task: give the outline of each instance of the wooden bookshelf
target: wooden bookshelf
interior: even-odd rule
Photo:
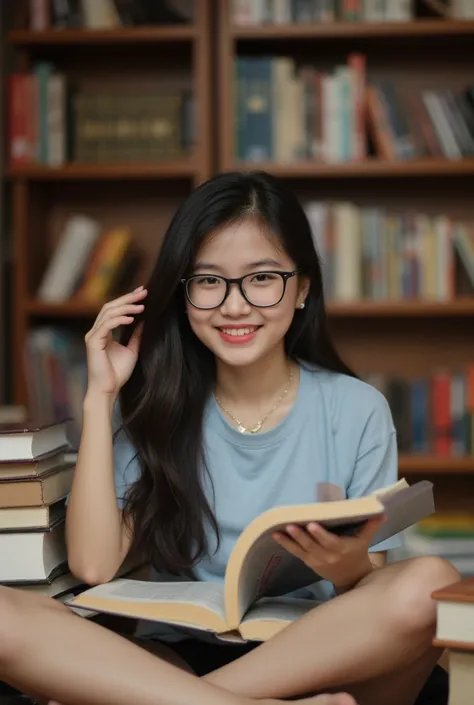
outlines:
[[[435,301],[417,300],[395,301],[372,301],[364,300],[357,302],[328,302],[327,307],[329,316],[335,318],[382,318],[386,319],[403,318],[433,319],[457,317],[470,319],[474,317],[474,297],[459,297],[450,301]]]
[[[265,57],[275,55],[291,57],[300,65],[315,65],[321,72],[343,63],[350,52],[361,52],[366,58],[367,81],[388,77],[422,89],[425,79],[431,88],[438,83],[458,87],[472,82],[469,77],[474,69],[474,21],[420,19],[409,22],[333,22],[323,23],[239,25],[232,23],[230,0],[220,3],[218,43],[219,119],[219,165],[222,170],[261,169],[281,178],[304,200],[329,201],[350,201],[361,207],[376,205],[389,210],[426,212],[474,221],[474,207],[461,200],[461,194],[474,189],[474,158],[451,159],[440,157],[389,160],[375,157],[331,163],[300,159],[293,162],[243,161],[236,158],[236,106],[234,62],[238,56]],[[458,370],[474,361],[474,296],[463,290],[458,297],[447,301],[411,299],[393,300],[328,301],[327,307],[332,333],[344,357],[358,374],[373,373],[414,380],[440,370]],[[474,507],[474,456],[448,457],[412,455],[400,452],[400,476],[433,478],[441,488],[442,502],[449,506],[460,499]]]
[[[455,159],[431,158],[396,160],[369,158],[331,164],[312,160],[289,163],[245,162],[235,160],[233,73],[235,59],[239,54],[264,55],[275,53],[296,57],[299,62],[320,63],[325,68],[342,62],[352,50],[367,55],[368,76],[393,75],[396,80],[408,77],[412,86],[421,86],[426,77],[432,83],[453,81],[456,86],[472,81],[474,69],[474,22],[421,19],[410,22],[338,22],[323,24],[236,26],[230,18],[231,0],[198,0],[194,24],[187,25],[110,30],[52,30],[39,33],[17,28],[7,35],[19,70],[28,70],[37,58],[50,59],[66,72],[87,81],[98,69],[104,77],[115,75],[123,68],[128,77],[188,79],[192,84],[196,101],[196,150],[181,159],[153,163],[115,164],[68,164],[55,169],[38,164],[6,169],[11,185],[13,224],[17,261],[14,296],[14,333],[11,359],[18,360],[31,328],[47,323],[85,330],[100,307],[73,301],[54,305],[35,300],[35,292],[67,214],[80,208],[107,223],[128,222],[147,261],[138,283],[142,283],[159,247],[161,237],[177,206],[191,189],[219,170],[263,169],[287,182],[300,197],[313,196],[323,200],[350,200],[362,207],[373,204],[400,210],[412,209],[474,220],[474,207],[467,197],[474,189],[474,158]],[[330,325],[342,354],[358,373],[377,372],[414,378],[434,369],[459,369],[474,361],[474,296],[463,294],[449,301],[399,300],[328,301]],[[431,476],[455,488],[444,494],[474,502],[474,456],[449,458],[400,454],[400,474]],[[28,396],[21,365],[14,366],[14,403],[24,404]]]
[[[450,160],[431,158],[412,160],[395,160],[391,161],[373,158],[360,161],[355,161],[344,163],[330,164],[313,161],[303,161],[295,163],[283,164],[268,162],[253,163],[243,162],[229,164],[227,168],[232,169],[237,167],[244,170],[261,169],[281,178],[290,179],[363,179],[378,178],[389,179],[393,178],[402,179],[438,177],[451,178],[461,176],[474,176],[474,159]]]
[[[199,30],[197,25],[185,25],[174,26],[170,25],[154,27],[143,27],[123,28],[110,30],[64,29],[56,29],[39,32],[27,30],[13,30],[9,33],[8,38],[11,45],[22,48],[43,46],[68,45],[135,44],[154,44],[158,43],[165,44],[189,42],[199,38]]]
[[[420,474],[436,475],[441,474],[451,474],[474,475],[474,458],[466,457],[444,457],[428,455],[423,456],[409,455],[401,455],[399,459],[399,466],[400,474],[406,473],[411,475]]]
[[[469,37],[474,35],[474,21],[464,20],[419,19],[408,22],[338,22],[278,25],[235,25],[229,22],[229,33],[232,39],[238,41],[265,41],[297,39],[318,39],[318,41],[330,41],[340,38],[349,39],[360,38],[364,39],[393,38],[399,40],[413,37],[417,38]]]
[[[90,214],[106,226],[126,223],[130,225],[145,264],[138,275],[142,281],[157,253],[162,236],[176,208],[192,189],[212,175],[212,154],[213,116],[211,108],[211,0],[196,2],[194,21],[188,24],[98,30],[54,29],[40,32],[14,28],[6,35],[15,59],[12,70],[28,71],[36,60],[51,60],[60,71],[86,86],[98,78],[115,85],[145,78],[157,84],[170,85],[170,81],[192,89],[195,145],[192,152],[176,160],[139,163],[71,163],[55,168],[39,164],[7,166],[6,174],[11,184],[13,229],[17,256],[13,297],[15,309],[11,359],[20,361],[30,329],[39,322],[59,323],[73,328],[90,324],[99,307],[72,304],[50,305],[35,300],[34,295],[68,213],[78,210]],[[28,399],[25,376],[21,364],[14,364],[14,403],[26,404]]]
[[[191,155],[185,158],[172,161],[166,161],[150,163],[98,164],[93,165],[72,163],[59,167],[51,167],[40,165],[34,165],[18,166],[8,169],[7,176],[12,179],[22,179],[30,181],[110,180],[136,179],[140,180],[155,179],[177,179],[182,178],[199,179],[202,167],[196,158]]]

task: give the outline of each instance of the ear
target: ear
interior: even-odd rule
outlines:
[[[310,287],[310,281],[309,277],[304,276],[299,278],[298,285],[298,293],[296,301],[296,308],[301,308],[301,304],[304,303],[308,295]]]

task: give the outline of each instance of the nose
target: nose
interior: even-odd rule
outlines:
[[[239,317],[243,315],[247,315],[251,311],[251,307],[242,294],[237,284],[233,283],[230,286],[229,294],[221,306],[221,314],[234,317]]]

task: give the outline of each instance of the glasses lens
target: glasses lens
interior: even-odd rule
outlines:
[[[226,288],[225,281],[218,277],[212,276],[205,276],[201,277],[195,277],[189,280],[187,286],[188,297],[193,305],[200,308],[212,308],[220,306],[225,296]]]
[[[284,289],[284,280],[279,274],[263,272],[258,272],[247,276],[243,281],[243,288],[248,299],[251,303],[257,306],[269,306],[278,303],[282,297]]]

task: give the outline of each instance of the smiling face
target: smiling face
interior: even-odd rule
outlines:
[[[284,337],[292,322],[295,311],[305,299],[309,284],[296,275],[287,279],[285,295],[278,304],[264,308],[251,305],[241,294],[238,285],[233,284],[225,301],[217,308],[205,310],[196,308],[187,301],[188,318],[192,329],[201,342],[212,351],[221,362],[233,366],[247,366],[274,352],[276,347],[283,350]],[[282,249],[278,239],[265,231],[255,220],[247,220],[226,227],[207,238],[199,250],[192,274],[209,275],[198,280],[200,296],[215,296],[216,288],[224,286],[215,277],[219,276],[231,278],[271,271],[276,272],[293,272],[297,266]],[[246,289],[252,301],[265,302],[272,287],[277,292],[282,278],[269,275],[248,277]]]

